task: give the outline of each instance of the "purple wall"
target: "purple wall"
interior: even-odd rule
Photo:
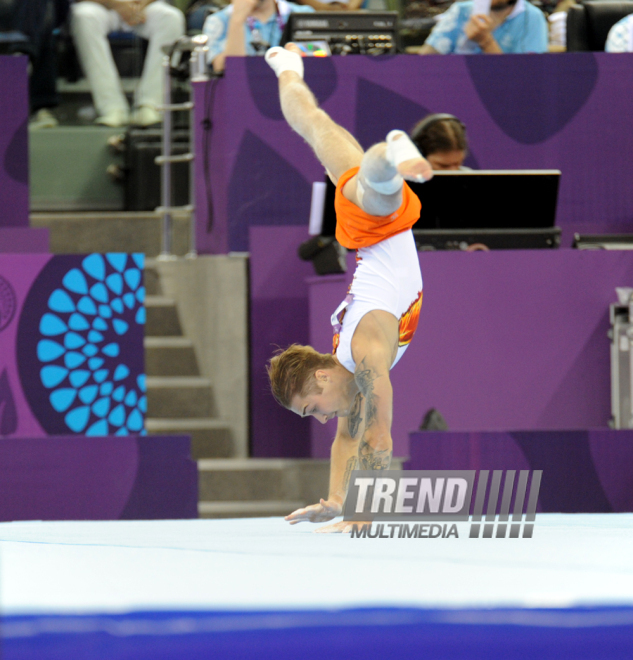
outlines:
[[[425,412],[433,406],[444,415],[451,431],[495,431],[549,429],[581,429],[606,427],[610,416],[609,326],[608,305],[616,300],[614,288],[633,282],[633,255],[627,252],[561,250],[503,251],[480,253],[444,252],[419,254],[424,282],[424,300],[417,334],[400,363],[393,369],[394,405],[393,439],[395,456],[408,455],[407,434],[418,427]],[[310,287],[310,344],[324,352],[331,349],[330,315],[344,296],[353,274],[353,254],[349,254],[347,277],[320,278]],[[312,456],[327,457],[335,427],[335,420],[324,426],[312,420]]]
[[[143,276],[143,255],[119,254],[100,255],[0,254],[0,438],[80,434],[95,436],[136,434],[143,431],[146,404],[143,342],[145,318]]]
[[[0,482],[3,488],[0,503],[0,521],[29,520],[93,520],[197,518],[197,466],[190,456],[190,437],[113,437],[91,438],[58,436],[54,438],[35,438],[3,439],[0,443]]]
[[[0,56],[0,82],[3,92],[0,96],[0,124],[3,128],[0,132],[0,227],[17,226],[28,226],[29,197],[28,180],[28,86],[27,65],[28,59],[24,57]]]
[[[629,54],[573,53],[559,55],[416,57],[412,56],[315,58],[306,61],[306,78],[325,110],[337,121],[354,133],[364,147],[382,139],[394,127],[410,128],[426,112],[450,112],[460,117],[467,125],[471,148],[470,165],[488,169],[556,168],[563,171],[557,220],[564,233],[564,244],[569,245],[574,233],[629,231],[633,225],[633,123],[633,59]],[[322,169],[306,144],[286,126],[280,111],[274,75],[261,58],[229,58],[224,79],[198,84],[196,94],[198,124],[200,128],[197,186],[199,252],[220,252],[249,250],[248,227],[255,225],[306,225],[308,217],[311,182],[323,179]],[[204,118],[212,116],[211,131],[204,131]],[[213,207],[213,226],[209,228],[207,208]]]
[[[8,227],[0,228],[0,253],[49,253],[49,235],[50,233],[48,228]]]
[[[520,432],[504,433],[414,432],[410,434],[409,461],[402,466],[408,470],[543,470],[538,510],[544,512],[588,513],[633,512],[633,431],[592,430],[585,431]]]
[[[306,457],[311,455],[310,430],[308,421],[290,413],[276,403],[270,392],[265,366],[275,349],[294,343],[308,343],[310,334],[308,304],[308,289],[306,281],[313,273],[312,264],[300,260],[297,255],[297,246],[308,237],[305,227],[251,227],[250,232],[252,249],[250,261],[250,289],[251,293],[250,316],[251,338],[251,422],[252,452],[254,456]]]

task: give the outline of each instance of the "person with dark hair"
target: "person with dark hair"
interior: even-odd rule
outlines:
[[[415,125],[410,134],[411,139],[423,155],[429,162],[434,170],[458,170],[471,169],[463,166],[463,162],[467,156],[468,150],[465,125],[456,117],[449,114],[439,113],[429,115],[425,117]]]
[[[355,138],[319,108],[314,96],[303,80],[303,63],[298,46],[289,43],[285,48],[271,48],[265,58],[278,77],[281,108],[286,121],[312,148],[336,187],[335,204],[337,219],[336,237],[341,246],[357,250],[357,265],[353,282],[346,297],[330,317],[334,332],[334,354],[322,354],[307,346],[294,345],[272,357],[267,368],[272,392],[278,403],[303,417],[312,416],[323,423],[337,416],[338,427],[331,451],[330,486],[327,499],[296,511],[285,517],[292,525],[302,521],[325,522],[341,514],[352,471],[357,468],[378,471],[388,469],[391,462],[393,399],[390,371],[404,354],[416,331],[423,298],[423,285],[418,255],[411,228],[419,218],[421,203],[404,180],[422,182],[433,177],[433,170],[403,130],[391,130],[384,141],[364,151]],[[321,532],[350,532],[351,523],[343,521],[317,530]]]

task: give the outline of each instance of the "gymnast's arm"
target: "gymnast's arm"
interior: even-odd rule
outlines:
[[[389,367],[391,362],[380,349],[367,352],[357,365],[355,379],[364,400],[363,413],[363,431],[359,440],[358,453],[358,470],[386,470],[390,468],[393,446],[391,431],[393,412],[393,391],[389,374]]]
[[[391,425],[392,421],[393,393],[389,375],[389,369],[393,360],[394,346],[397,347],[398,323],[394,316],[384,311],[373,311],[364,316],[356,330],[352,344],[352,351],[357,365],[354,377],[359,390],[352,412],[347,419],[347,432],[353,442],[343,444],[345,436],[339,431],[344,428],[341,424],[332,451],[330,497],[344,502],[352,469],[356,468],[379,471],[388,469],[391,463],[392,451]],[[350,532],[353,526],[364,523],[344,521],[318,528],[318,533],[341,533]],[[357,455],[352,454],[353,445],[357,445]]]
[[[292,524],[304,521],[315,522],[326,522],[341,514],[352,470],[357,469],[357,459],[359,442],[357,437],[353,437],[350,432],[350,425],[357,434],[360,417],[359,411],[360,399],[359,393],[349,417],[339,417],[336,435],[331,450],[330,475],[329,493],[327,500],[321,499],[319,503],[299,509],[284,518]]]

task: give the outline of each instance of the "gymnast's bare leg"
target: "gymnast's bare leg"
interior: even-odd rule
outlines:
[[[291,54],[300,56],[301,51],[293,44],[288,44],[285,49],[271,49],[265,58],[279,76],[279,92],[282,111],[287,122],[309,144],[335,184],[340,176],[353,167],[360,166],[360,172],[346,183],[342,195],[367,213],[376,216],[388,216],[399,208],[402,202],[402,179],[417,181],[429,180],[433,176],[431,166],[415,149],[403,131],[393,131],[388,138],[389,144],[384,142],[374,145],[366,153],[353,136],[329,117],[318,105],[314,96],[302,78],[302,67],[285,68],[286,62],[281,62]],[[279,57],[280,65],[274,59]],[[289,65],[294,66],[291,59]]]

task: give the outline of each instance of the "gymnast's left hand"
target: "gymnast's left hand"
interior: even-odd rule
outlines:
[[[315,533],[351,533],[354,526],[356,526],[360,529],[363,525],[372,523],[357,522],[355,521],[344,521],[346,520],[329,525],[327,525],[315,530],[314,529]]]
[[[316,523],[319,522],[326,522],[342,514],[342,503],[336,500],[327,500],[321,499],[319,503],[298,509],[284,518],[293,525],[300,522],[307,521]]]

